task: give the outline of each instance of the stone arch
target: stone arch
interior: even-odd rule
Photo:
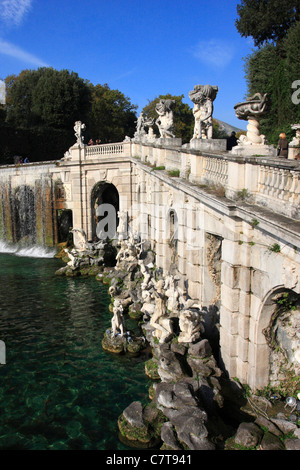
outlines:
[[[292,290],[281,285],[275,287],[267,293],[261,304],[256,323],[256,325],[253,329],[253,338],[252,351],[250,350],[250,367],[248,384],[254,388],[259,389],[267,386],[270,382],[272,348],[271,344],[272,338],[271,339],[273,329],[276,321],[284,311],[286,312],[289,310],[283,308],[280,302],[286,298],[291,300],[287,301],[293,303],[300,305],[300,295]],[[273,348],[277,347],[274,342]]]
[[[104,181],[100,181],[93,186],[91,193],[91,214],[92,236],[92,240],[98,240],[99,238],[97,234],[97,226],[101,220],[104,224],[104,219],[107,218],[107,211],[103,209],[103,214],[99,216],[99,208],[102,204],[105,209],[106,205],[110,205],[115,218],[114,220],[115,224],[114,227],[117,228],[119,222],[118,218],[119,204],[119,193],[115,185],[111,183]],[[105,233],[109,228],[105,224]],[[107,232],[110,234],[109,238],[113,238],[111,232]]]

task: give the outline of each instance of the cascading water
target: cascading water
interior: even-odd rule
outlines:
[[[13,195],[13,208],[14,212],[15,232],[15,241],[20,243],[23,246],[34,245],[36,242],[36,223],[35,200],[34,191],[29,187],[24,185],[18,187],[15,191]]]
[[[0,194],[1,198],[0,211],[0,252],[13,253],[21,256],[42,257],[53,257],[55,251],[48,248],[54,245],[55,241],[54,231],[53,194],[51,178],[42,174],[40,178],[27,184],[25,179],[25,184],[14,185],[14,177],[4,177],[0,178]]]

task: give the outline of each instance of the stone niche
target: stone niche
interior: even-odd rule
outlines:
[[[222,241],[222,237],[212,234],[206,233],[205,237],[206,257],[206,262],[208,277],[211,282],[211,293],[209,296],[211,299],[211,303],[213,304],[220,299],[221,277],[221,259]],[[209,284],[207,278],[205,284],[205,288],[207,291]]]
[[[270,354],[270,385],[277,388],[283,383],[288,384],[289,376],[300,377],[300,307],[285,311],[277,316],[268,332],[268,341],[271,349]]]

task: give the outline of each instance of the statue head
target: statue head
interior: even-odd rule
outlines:
[[[167,112],[169,112],[173,109],[175,104],[175,100],[167,99],[161,99],[156,105],[156,110],[159,114],[163,114]]]
[[[205,85],[195,85],[193,90],[189,92],[189,96],[191,100],[194,104],[198,104],[209,99],[209,100],[214,101],[216,97],[218,92],[218,88],[217,86]]]

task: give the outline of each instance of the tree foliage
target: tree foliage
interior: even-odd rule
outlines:
[[[132,104],[127,96],[118,90],[112,90],[107,84],[101,85],[97,84],[96,86],[91,86],[92,94],[92,103],[89,118],[89,134],[94,139],[100,139],[102,143],[111,142],[123,141],[126,135],[133,137],[135,129],[136,113],[137,106]]]
[[[249,96],[259,92],[268,96],[268,112],[260,121],[260,127],[261,133],[265,134],[270,143],[277,144],[279,133],[284,131],[290,140],[294,134],[290,125],[300,121],[300,107],[298,102],[293,99],[295,92],[294,86],[300,89],[300,57],[299,42],[300,34],[299,1],[283,0],[244,0],[237,8],[240,19],[236,21],[238,31],[244,36],[252,36],[257,47],[245,60],[245,70]]]
[[[285,37],[291,26],[300,20],[300,7],[299,0],[242,0],[240,5],[237,5],[237,12],[239,17],[235,22],[238,32],[244,37],[252,36],[255,46],[261,46],[266,42],[272,42],[277,43]]]
[[[76,120],[85,120],[88,115],[91,100],[89,87],[86,81],[80,78],[76,73],[65,70],[58,71],[51,68],[40,68],[37,70],[27,70],[23,71],[17,76],[10,76],[6,78],[7,96],[7,122],[16,127],[23,127],[27,128],[38,127],[48,127],[58,129],[67,129],[71,127]]]
[[[188,104],[183,103],[184,95],[174,96],[170,94],[160,95],[152,100],[148,100],[148,105],[145,106],[142,111],[146,118],[151,118],[155,121],[158,117],[156,110],[156,104],[162,99],[171,99],[175,101],[174,112],[174,133],[177,138],[182,138],[182,142],[185,143],[189,142],[192,137],[193,133],[194,118],[193,115],[192,110]],[[157,127],[155,126],[154,130],[158,136],[159,134]]]
[[[123,140],[126,135],[133,136],[135,130],[136,108],[125,95],[118,90],[111,90],[108,85],[94,85],[79,77],[77,73],[66,70],[58,71],[52,68],[43,67],[36,70],[24,70],[18,75],[11,75],[5,78],[7,96],[5,107],[0,109],[0,127],[1,141],[6,141],[5,159],[11,158],[11,153],[22,155],[26,148],[26,153],[30,155],[31,161],[35,161],[61,158],[65,152],[75,140],[73,127],[75,122],[79,120],[85,123],[87,129],[86,138],[101,139],[102,143]],[[53,142],[54,153],[50,148],[41,152],[41,148],[34,143],[33,135],[43,137],[49,143]],[[22,135],[22,140],[17,138],[9,144],[12,135]],[[0,148],[0,162],[4,160],[4,150]]]

